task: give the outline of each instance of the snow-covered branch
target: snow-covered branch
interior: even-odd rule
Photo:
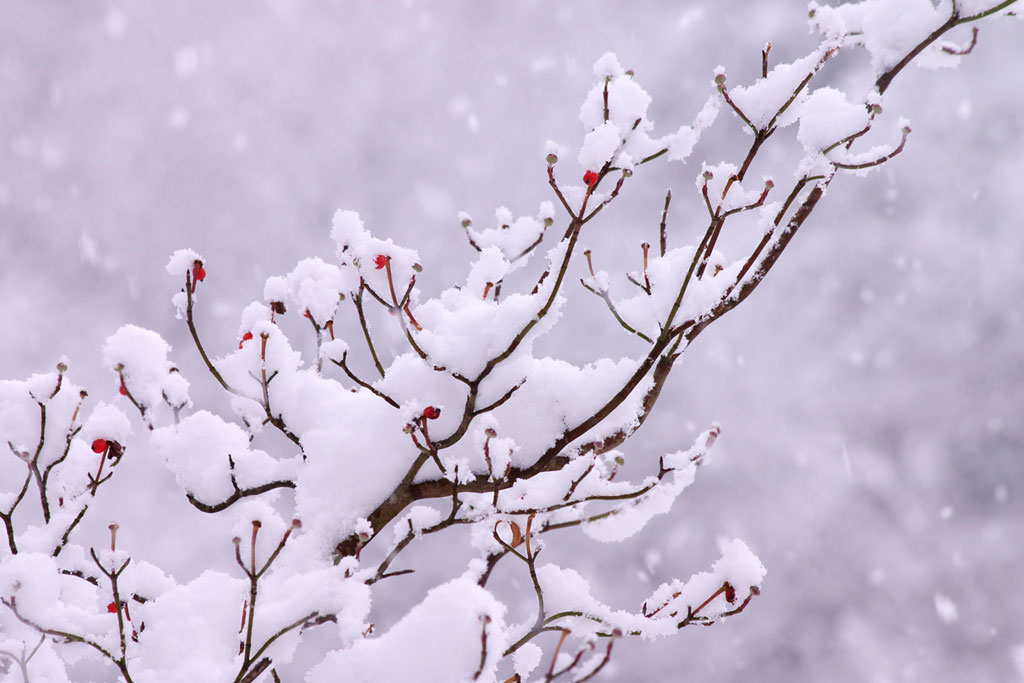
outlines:
[[[619,637],[662,637],[742,613],[761,592],[766,569],[742,541],[729,541],[711,570],[660,585],[636,612],[613,608],[592,595],[588,581],[575,570],[538,560],[563,529],[574,529],[603,542],[621,542],[670,509],[707,460],[721,429],[715,424],[679,450],[657,457],[620,451],[649,417],[690,342],[757,289],[839,177],[864,173],[891,162],[911,143],[906,121],[885,132],[884,94],[913,61],[958,63],[979,40],[974,26],[966,45],[948,37],[956,28],[1008,12],[1014,2],[867,0],[832,7],[811,3],[810,26],[822,38],[811,52],[789,63],[772,65],[770,44],[760,52],[760,78],[735,86],[722,66],[715,70],[688,123],[659,136],[649,116],[650,96],[610,52],[599,60],[579,114],[583,129],[574,171],[562,146],[549,142],[536,180],[541,199],[536,215],[517,217],[501,206],[492,227],[478,228],[467,214],[457,216],[472,251],[466,277],[429,298],[417,283],[435,275],[415,250],[375,236],[355,211],[337,211],[333,221],[334,261],[308,257],[285,275],[268,278],[260,298],[243,309],[230,348],[216,348],[199,331],[210,323],[204,305],[218,261],[185,249],[173,253],[166,268],[180,290],[172,299],[205,369],[230,401],[231,415],[196,408],[167,343],[156,333],[127,324],[109,337],[102,351],[117,403],[88,405],[88,392],[71,384],[63,359],[51,373],[0,383],[0,434],[7,450],[0,460],[0,515],[7,540],[0,561],[0,657],[27,679],[36,666],[45,680],[68,680],[65,661],[96,656],[123,681],[276,681],[292,661],[306,630],[331,631],[303,680],[521,681],[590,680],[604,671]],[[83,538],[82,521],[127,458],[158,456],[195,510],[233,523],[234,573],[211,569],[184,582],[116,547],[118,523],[110,524],[110,549],[98,550]],[[692,181],[699,228],[688,240],[669,239],[670,192],[666,194],[655,239],[618,245],[641,266],[617,279],[594,266],[603,259],[580,242],[659,160],[685,162],[721,113],[748,142],[734,160],[703,160]],[[634,356],[579,365],[534,354],[535,342],[556,328],[577,294],[576,272],[584,289],[602,299],[612,323],[642,349]],[[464,572],[430,591],[383,635],[370,623],[372,594],[400,588],[416,567],[416,546],[451,538],[457,527],[468,530],[470,556]],[[860,96],[817,84],[838,53],[864,49],[870,57],[871,92]],[[803,155],[793,168],[771,168],[768,151],[789,127]],[[529,585],[530,613],[518,623],[503,597],[514,584]],[[723,234],[749,223],[757,230],[731,257],[722,252]],[[633,482],[621,477],[627,457],[643,465]],[[136,414],[145,436],[135,437],[127,413]]]

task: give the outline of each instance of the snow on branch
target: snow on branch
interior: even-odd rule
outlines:
[[[945,66],[961,62],[979,39],[974,23],[1011,11],[1013,0],[867,0],[835,6],[810,5],[810,26],[822,39],[807,55],[772,65],[770,44],[760,52],[760,78],[735,85],[720,66],[690,106],[695,118],[658,137],[650,115],[652,98],[612,53],[601,57],[578,115],[583,129],[575,147],[548,142],[536,182],[544,196],[535,215],[517,216],[502,206],[482,229],[465,213],[455,217],[470,245],[466,276],[429,297],[417,281],[434,275],[415,250],[377,237],[354,211],[337,211],[331,227],[333,261],[307,257],[288,273],[270,277],[239,317],[234,339],[224,348],[209,346],[200,330],[211,318],[203,305],[218,264],[186,248],[172,254],[166,270],[175,280],[174,305],[213,384],[226,391],[230,414],[195,408],[168,344],[156,333],[126,324],[106,340],[102,363],[114,374],[110,401],[94,403],[70,379],[63,359],[52,372],[0,384],[0,522],[0,660],[41,680],[68,681],[67,664],[79,655],[95,658],[123,681],[280,681],[282,670],[308,681],[417,681],[583,681],[600,676],[620,637],[663,637],[744,612],[761,592],[766,570],[742,540],[726,542],[711,570],[664,583],[634,612],[602,603],[580,572],[538,559],[573,529],[604,543],[621,542],[670,509],[707,461],[721,430],[713,424],[688,447],[659,457],[627,445],[645,423],[690,342],[756,290],[837,179],[885,165],[906,148],[910,127],[901,119],[885,132],[884,94],[906,65]],[[235,565],[184,579],[140,560],[118,545],[118,522],[108,525],[109,538],[89,539],[81,524],[128,462],[141,469],[163,461],[196,515],[232,531],[221,544]],[[662,218],[648,237],[625,237],[619,245],[634,266],[619,275],[599,269],[614,256],[580,246],[581,232],[600,229],[605,209],[643,180],[647,165],[661,159],[685,162],[720,112],[748,136],[738,158],[704,158],[679,184],[703,208],[683,221],[669,220],[672,191],[651,211]],[[534,354],[537,341],[558,328],[581,288],[603,301],[610,328],[628,335],[639,350],[630,357],[577,364]],[[371,597],[401,587],[431,543],[471,554],[464,572],[410,601],[405,616],[378,629],[371,620]],[[815,81],[840,51],[866,50],[873,91],[859,97]],[[751,169],[769,164],[763,150],[787,134],[804,150],[799,164],[756,177]],[[292,663],[306,631],[325,630],[316,664],[297,674]],[[515,586],[525,586],[530,612],[520,623],[509,607],[523,602]],[[134,436],[129,414],[138,415],[143,436]]]

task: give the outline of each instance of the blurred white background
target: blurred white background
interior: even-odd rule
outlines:
[[[100,368],[102,339],[128,321],[155,330],[168,339],[200,405],[222,405],[168,300],[179,286],[163,271],[169,252],[187,245],[206,255],[208,272],[200,321],[212,349],[231,348],[241,306],[262,296],[262,282],[309,255],[331,258],[330,219],[336,207],[357,210],[377,234],[418,249],[427,268],[420,282],[429,294],[463,277],[470,254],[455,213],[467,209],[483,227],[501,204],[527,215],[548,198],[542,144],[550,137],[570,149],[558,171],[575,181],[579,105],[591,84],[591,63],[612,50],[654,98],[651,114],[661,134],[690,121],[711,90],[712,68],[722,63],[736,85],[756,77],[763,43],[773,41],[773,61],[788,61],[811,49],[804,2],[609,0],[489,3],[455,0],[302,3],[285,0],[153,3],[2,0],[0,12],[0,279],[6,308],[0,331],[0,377],[17,379],[48,370],[66,353],[73,377],[99,399],[113,400],[117,383]],[[1021,181],[1024,176],[1024,23],[1004,20],[983,24],[979,45],[956,71],[909,70],[897,79],[885,104],[889,133],[904,114],[915,128],[905,153],[868,178],[840,177],[762,289],[688,349],[653,418],[626,448],[637,472],[717,419],[724,429],[712,462],[671,512],[622,546],[603,546],[572,532],[549,540],[551,559],[571,558],[607,602],[632,610],[661,581],[702,570],[717,557],[716,538],[742,537],[769,569],[763,596],[741,617],[657,643],[621,642],[605,681],[1024,681],[1024,625],[1018,612],[1024,588],[1024,342]],[[655,241],[665,187],[675,190],[669,240],[697,240],[704,221],[693,182],[702,162],[736,161],[747,136],[725,111],[686,167],[669,163],[641,172],[585,238],[603,269],[636,268],[641,240]],[[539,350],[578,362],[640,352],[583,288],[569,286],[570,314]],[[140,442],[132,475],[119,483],[120,513],[161,520],[191,513]],[[159,547],[170,540],[157,530],[131,539],[139,553],[172,554],[183,579],[211,561],[197,546]],[[378,601],[379,623],[458,566],[453,561],[389,589],[406,595]],[[794,145],[788,130],[755,170],[788,181]],[[845,56],[832,65],[826,79],[841,85],[863,82],[865,59]]]

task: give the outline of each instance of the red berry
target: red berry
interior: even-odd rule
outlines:
[[[597,173],[593,171],[589,170],[584,174],[583,179],[584,183],[590,188],[592,188],[598,183],[599,177]]]
[[[127,389],[125,385],[122,380],[122,382],[119,388],[119,393],[124,396],[128,396],[128,392]]]
[[[105,439],[99,438],[94,440],[92,444],[92,450],[96,453],[102,453],[106,451],[108,447],[108,443]]]
[[[735,589],[732,585],[727,583],[725,586],[725,590],[724,594],[727,602],[731,603],[735,603],[736,599],[736,593]]]
[[[424,409],[423,413],[423,417],[427,419],[437,419],[440,415],[440,410],[432,406],[429,406]]]
[[[206,272],[203,266],[201,261],[195,260],[193,267],[193,279],[196,281],[203,281],[206,276]]]
[[[239,349],[242,349],[245,342],[250,340],[254,337],[251,331],[244,333],[239,345]]]
[[[110,602],[107,607],[107,611],[110,613],[116,613],[119,611],[115,602]]]
[[[375,269],[379,270],[385,268],[389,259],[384,255],[378,255],[375,259],[374,264],[375,262]]]

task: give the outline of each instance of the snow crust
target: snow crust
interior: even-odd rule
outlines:
[[[131,422],[125,413],[115,406],[109,405],[101,402],[93,409],[82,429],[81,436],[83,441],[90,443],[97,439],[103,439],[127,445],[129,436],[132,432]]]
[[[874,72],[879,75],[893,67],[950,17],[950,5],[945,2],[936,4],[928,0],[866,0],[858,3],[850,3],[833,7],[810,3],[812,29],[828,38],[842,40],[843,44],[861,46],[868,51]],[[926,68],[952,67],[960,63],[960,56],[943,51],[944,41],[938,41],[928,46],[912,62]],[[976,0],[962,5],[961,16],[967,16],[973,12],[991,8],[992,3],[986,3],[982,8]]]
[[[147,628],[140,635],[141,654],[137,673],[132,677],[147,683],[184,683],[197,680],[220,680],[233,677],[237,671],[238,629],[239,606],[243,602],[247,587],[245,580],[208,570],[192,581],[169,591],[157,600],[137,608],[141,619],[147,623]]]
[[[869,125],[870,117],[866,107],[862,104],[850,103],[843,92],[828,86],[813,91],[800,105],[798,139],[806,151],[811,152],[820,151],[862,130]]]
[[[579,118],[584,128],[585,136],[578,155],[578,162],[584,170],[598,172],[607,165],[625,169],[633,169],[636,163],[664,149],[668,151],[670,159],[683,161],[688,157],[703,130],[711,125],[717,112],[717,104],[711,100],[703,107],[692,125],[682,127],[675,133],[659,138],[652,138],[653,122],[647,117],[652,98],[636,81],[631,73],[624,71],[613,53],[606,53],[595,65],[595,73],[600,79],[589,92],[580,109]]]
[[[495,212],[497,226],[478,231],[472,227],[468,214],[460,214],[461,220],[470,224],[465,227],[474,244],[481,250],[496,248],[509,264],[507,268],[509,272],[524,265],[527,258],[532,251],[532,247],[541,240],[547,227],[554,220],[555,214],[553,203],[546,201],[541,204],[535,217],[524,216],[513,218],[512,213],[505,207],[499,207]],[[499,282],[506,273],[502,274],[491,281],[495,283]]]
[[[798,87],[807,77],[816,71],[828,51],[823,45],[813,52],[791,63],[779,64],[770,70],[767,77],[759,79],[752,85],[730,88],[731,99],[757,129],[765,129],[774,119],[781,128],[791,124],[796,120],[793,116],[784,116],[794,105],[786,105],[793,98],[793,104],[799,104],[803,96]]]
[[[335,243],[340,264],[339,287],[341,291],[352,293],[358,288],[360,277],[381,294],[389,292],[387,271],[391,271],[393,282],[401,283],[402,287],[413,278],[421,260],[414,250],[395,245],[391,239],[381,240],[372,236],[356,212],[340,209],[335,215],[332,223],[331,236]],[[377,268],[376,263],[378,255],[389,259],[389,268]]]
[[[198,411],[183,419],[178,425],[159,428],[152,435],[152,443],[182,487],[201,502],[214,506],[234,493],[233,481],[241,488],[251,488],[287,477],[293,471],[287,462],[280,462],[261,450],[250,450],[248,436],[242,428],[206,411]]]
[[[322,323],[333,319],[339,302],[339,296],[342,291],[350,291],[355,287],[350,278],[344,278],[341,269],[318,258],[303,259],[286,278],[288,294],[288,300],[296,310],[304,312],[308,311],[313,320]],[[278,282],[268,282],[264,295],[269,301],[282,300],[267,297],[268,290],[270,295],[280,295],[280,286]]]
[[[165,403],[179,409],[190,405],[187,381],[167,357],[172,348],[157,333],[132,325],[125,325],[106,340],[103,349],[103,363],[107,368],[123,377],[125,387],[135,401],[150,411]]]
[[[497,661],[508,644],[504,636],[504,607],[488,592],[467,578],[460,578],[435,588],[428,593],[422,602],[411,610],[392,628],[380,637],[361,640],[349,648],[332,652],[305,676],[306,683],[335,683],[339,672],[345,672],[346,679],[355,683],[377,683],[381,681],[414,680],[421,683],[468,683],[473,680],[494,683]],[[481,666],[482,632],[487,632],[487,654]],[[426,640],[422,634],[431,634]]]
[[[172,276],[179,277],[184,281],[185,274],[191,273],[195,261],[204,261],[201,255],[190,249],[181,249],[174,251],[165,267],[168,274]]]

